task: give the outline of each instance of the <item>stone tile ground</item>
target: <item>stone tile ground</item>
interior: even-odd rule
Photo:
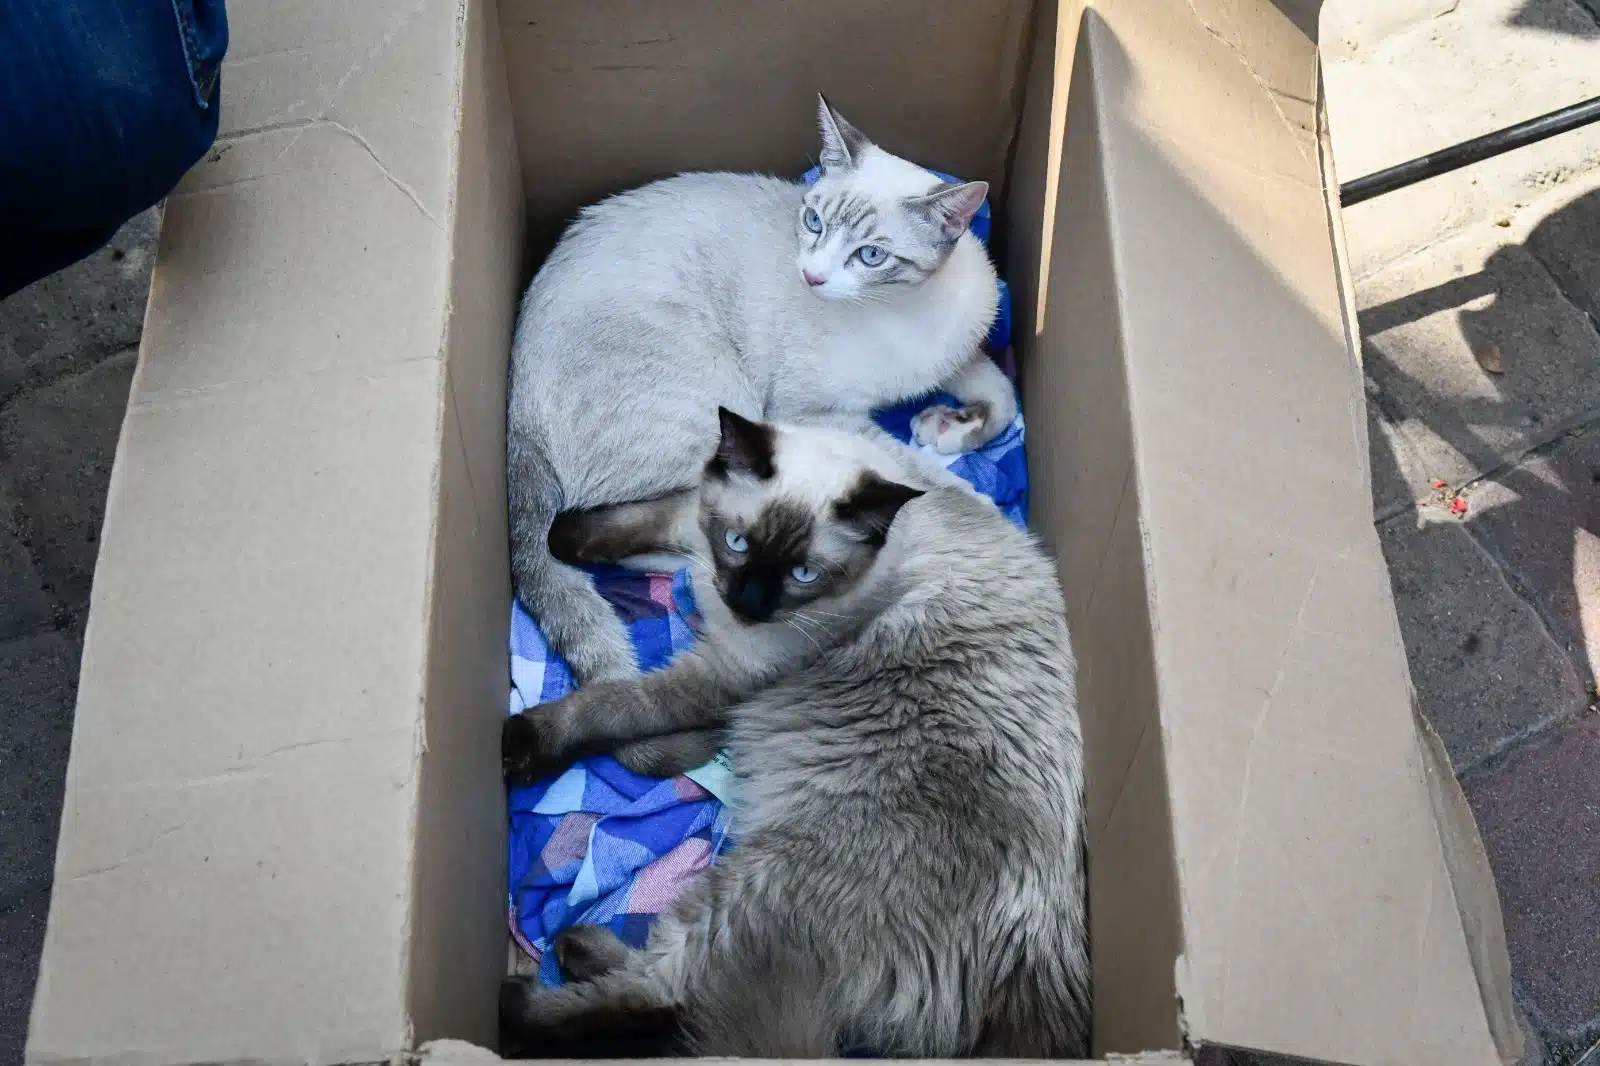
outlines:
[[[1600,721],[1592,688],[1600,655],[1600,149],[1600,126],[1351,209],[1345,215],[1364,341],[1375,508],[1418,696],[1448,747],[1477,815],[1501,891],[1519,1001],[1529,1021],[1529,1064],[1600,1066]],[[138,342],[156,225],[153,213],[130,224],[107,251],[0,304],[0,1066],[20,1061],[46,909],[87,598],[106,483]],[[1337,166],[1344,179],[1600,93],[1600,0],[1326,0],[1322,43]],[[1447,505],[1459,494],[1468,507],[1460,518]]]
[[[1593,683],[1600,663],[1600,212],[1600,126],[1594,126],[1343,212],[1356,286],[1372,437],[1374,504],[1417,695],[1444,741],[1473,806],[1501,894],[1518,1002],[1528,1022],[1530,1064],[1600,1066],[1600,722]],[[1335,161],[1342,181],[1600,93],[1600,0],[1328,0],[1323,17],[1323,54]]]
[[[50,894],[84,623],[107,482],[129,389],[154,252],[157,218],[153,212],[130,223],[103,252],[0,303],[0,1066],[20,1063]]]

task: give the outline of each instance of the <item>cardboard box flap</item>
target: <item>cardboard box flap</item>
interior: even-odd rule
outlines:
[[[1080,273],[1073,241],[1086,212],[1104,212],[1119,322],[1104,334],[1122,347],[1144,580],[1147,587],[1180,898],[1182,952],[1175,981],[1189,1042],[1244,1047],[1334,1062],[1497,1063],[1434,813],[1407,696],[1406,665],[1367,500],[1361,391],[1346,344],[1316,151],[1316,46],[1288,16],[1266,1],[1161,6],[1107,0],[1084,16],[1075,59],[1066,59],[1058,25],[1057,82],[1073,69],[1058,211],[1035,320],[1063,349],[1034,356],[1086,362],[1106,354],[1079,350],[1050,316],[1075,302],[1058,287]],[[1075,201],[1072,180],[1090,167],[1099,175],[1100,203]],[[1102,400],[1065,397],[1064,420]]]
[[[85,647],[52,903],[27,1051],[29,1062],[367,1062],[406,1050],[412,1042],[408,981],[417,788],[445,375],[442,359],[457,110],[458,4],[421,3],[238,5],[223,83],[224,130],[216,146],[169,198],[137,372],[111,480]]]
[[[579,208],[613,192],[682,170],[760,171],[798,177],[816,155],[815,98],[818,91],[884,146],[965,178],[990,180],[996,200],[1004,197],[1007,153],[1015,126],[1032,0],[923,0],[915,5],[847,0],[729,5],[719,0],[612,0],[604,4],[539,0],[499,0],[534,248],[545,247]]]

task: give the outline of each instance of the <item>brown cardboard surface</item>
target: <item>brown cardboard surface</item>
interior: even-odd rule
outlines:
[[[1367,504],[1359,390],[1346,340],[1315,145],[1315,48],[1286,16],[1267,3],[1154,7],[1107,2],[1084,18],[1068,109],[1053,242],[1034,316],[1041,344],[1024,364],[1034,463],[1053,451],[1065,472],[1034,482],[1041,509],[1059,492],[1071,517],[1055,538],[1069,586],[1105,573],[1120,538],[1101,532],[1120,459],[1118,415],[1090,385],[1107,379],[1093,364],[1121,357],[1159,701],[1160,738],[1174,834],[1182,950],[1176,975],[1186,1037],[1194,1043],[1245,1046],[1332,1062],[1495,1062],[1454,899],[1406,702],[1405,666]],[[1112,311],[1081,309],[1088,263],[1114,271]],[[1126,724],[1104,732],[1103,773],[1123,765],[1124,737],[1148,737]],[[1099,620],[1067,594],[1081,651],[1093,656]],[[1143,991],[1137,980],[1106,981],[1098,960],[1099,996]],[[1103,1050],[1138,1050],[1120,1030],[1096,1031]],[[1096,742],[1091,707],[1084,705],[1086,746]],[[1055,417],[1040,426],[1041,396]]]
[[[995,185],[999,239],[1016,295],[1037,527],[1059,558],[1081,663],[1098,1055],[1164,1063],[1215,1044],[1349,1063],[1489,1063],[1504,990],[1492,892],[1485,896],[1463,812],[1430,786],[1366,496],[1361,410],[1316,139],[1315,3],[1224,0],[1061,2],[760,1],[382,0],[356,5],[277,0],[239,7],[224,83],[224,137],[169,203],[132,404],[114,471],[88,634],[52,914],[28,1055],[33,1063],[331,1063],[384,1061],[434,1038],[492,1042],[495,985],[504,965],[504,812],[495,751],[506,685],[505,366],[524,257],[586,200],[680,167],[794,170],[815,149],[810,104],[817,88],[893,150]],[[455,1042],[431,1045],[422,1057],[465,1066],[489,1053]]]
[[[224,88],[225,129],[214,151],[169,199],[140,362],[111,484],[83,665],[55,889],[28,1050],[31,1061],[368,1061],[411,1046],[408,974],[418,770],[444,403],[443,337],[457,105],[455,4],[239,5]]]
[[[466,9],[449,309],[445,338],[449,382],[443,429],[425,697],[425,726],[414,832],[416,856],[408,975],[414,1040],[454,1035],[494,1043],[499,976],[505,955],[505,809],[498,753],[507,689],[506,642],[510,603],[504,461],[507,345],[520,288],[524,206],[494,7],[481,3]]]
[[[914,147],[949,173],[989,181],[996,198],[1004,194],[1006,154],[1016,120],[1023,46],[1032,8],[1030,0],[820,0],[731,4],[721,0],[607,0],[500,0],[535,247],[543,246],[580,207],[611,192],[684,169],[792,172],[798,162],[816,157],[815,94],[825,90],[831,103],[886,144]]]

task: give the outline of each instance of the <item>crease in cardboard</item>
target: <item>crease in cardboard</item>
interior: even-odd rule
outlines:
[[[103,793],[111,794],[173,789],[184,790],[208,787],[265,775],[261,763],[280,759],[291,753],[334,746],[359,745],[392,740],[397,731],[379,731],[368,734],[344,737],[314,739],[278,746],[263,752],[240,756],[235,763],[214,772],[195,777],[127,781],[104,784],[95,781],[73,782],[74,789],[90,794]]]
[[[1011,29],[1005,36],[1005,52],[1013,58],[1009,66],[1003,66],[997,92],[1008,112],[999,120],[1000,142],[997,148],[997,158],[1001,160],[998,185],[993,194],[995,199],[1004,200],[1013,188],[1013,167],[1017,146],[1019,142],[1029,78],[1030,59],[1034,49],[1034,39],[1042,17],[1040,9],[1044,0],[1013,3],[1007,8]]]
[[[1264,725],[1270,715],[1286,675],[1292,651],[1300,638],[1306,614],[1318,581],[1321,565],[1319,561],[1314,563],[1294,620],[1280,650],[1276,672],[1252,725],[1241,771],[1240,797],[1230,832],[1234,853],[1230,876],[1231,888],[1232,924],[1237,924],[1240,917],[1237,910],[1239,903],[1238,878],[1243,846],[1243,829],[1250,797],[1253,768]],[[1226,957],[1218,997],[1220,1002],[1226,1003],[1230,989],[1236,952],[1229,952]],[[1308,912],[1318,917],[1301,883],[1295,878],[1293,884]]]
[[[427,695],[436,666],[435,657],[442,644],[435,632],[442,616],[440,570],[444,555],[441,543],[443,518],[446,449],[457,448],[466,475],[475,523],[483,524],[472,476],[470,456],[460,425],[460,411],[450,370],[452,327],[462,309],[455,294],[464,268],[455,253],[462,226],[459,179],[448,182],[445,208],[447,247],[444,259],[443,298],[436,349],[439,370],[431,451],[429,536],[424,555],[424,572],[428,575],[422,649],[413,722],[413,751],[405,787],[410,800],[406,816],[410,841],[421,840],[423,787],[420,777],[429,748]],[[402,923],[408,934],[402,938],[399,958],[405,1049],[416,1048],[418,981],[415,960],[419,901],[427,896],[422,887],[423,866],[419,847],[408,848],[403,873],[407,889]],[[447,173],[459,176],[466,125],[470,22],[469,0],[457,0],[451,25],[455,35],[451,73],[451,111],[453,122],[448,145]],[[478,2],[476,9],[479,20],[498,17],[492,3]],[[391,30],[390,40],[404,22]]]
[[[193,819],[186,819],[177,825],[166,828],[160,831],[146,843],[130,851],[114,862],[70,873],[63,871],[63,882],[69,884],[96,877],[119,870],[136,860],[149,855],[165,840],[185,829],[192,823]]]
[[[352,78],[391,46],[402,30],[422,12],[431,0],[417,0],[410,7],[402,12],[372,46],[348,67],[331,88],[321,94],[319,119],[325,119]]]
[[[290,130],[296,134],[279,152],[277,158],[281,160],[299,143],[300,136],[307,130],[328,128],[348,138],[360,147],[377,167],[382,176],[404,195],[429,222],[442,231],[441,223],[426,206],[413,188],[395,175],[379,156],[370,141],[356,130],[338,120],[324,115],[313,118],[288,120],[229,132],[217,140],[218,145],[240,143],[256,137]],[[210,193],[269,176],[264,174],[253,174],[225,183],[187,191],[181,195]]]
[[[1291,121],[1279,102],[1280,96],[1311,106],[1311,102],[1281,92],[1271,85],[1256,69],[1250,58],[1237,43],[1213,25],[1201,11],[1194,0],[1184,1],[1201,26],[1208,34],[1223,44],[1241,65],[1261,90],[1279,119],[1290,133],[1297,152],[1309,166],[1312,162],[1301,141],[1302,137],[1310,131]]]
[[[129,410],[157,411],[180,406],[183,401],[204,400],[241,390],[272,389],[285,385],[296,385],[321,381],[362,382],[376,383],[404,377],[419,365],[438,365],[441,361],[440,355],[434,354],[389,361],[355,370],[335,366],[258,378],[246,378],[212,383],[198,387],[172,387],[148,390],[148,395],[131,398]]]

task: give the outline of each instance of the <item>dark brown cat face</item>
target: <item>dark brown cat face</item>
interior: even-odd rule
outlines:
[[[901,506],[923,493],[884,478],[861,463],[866,445],[842,433],[781,428],[749,421],[722,409],[722,436],[716,455],[709,461],[701,494],[701,528],[711,548],[719,595],[738,617],[752,623],[766,622],[851,590],[870,569]]]

